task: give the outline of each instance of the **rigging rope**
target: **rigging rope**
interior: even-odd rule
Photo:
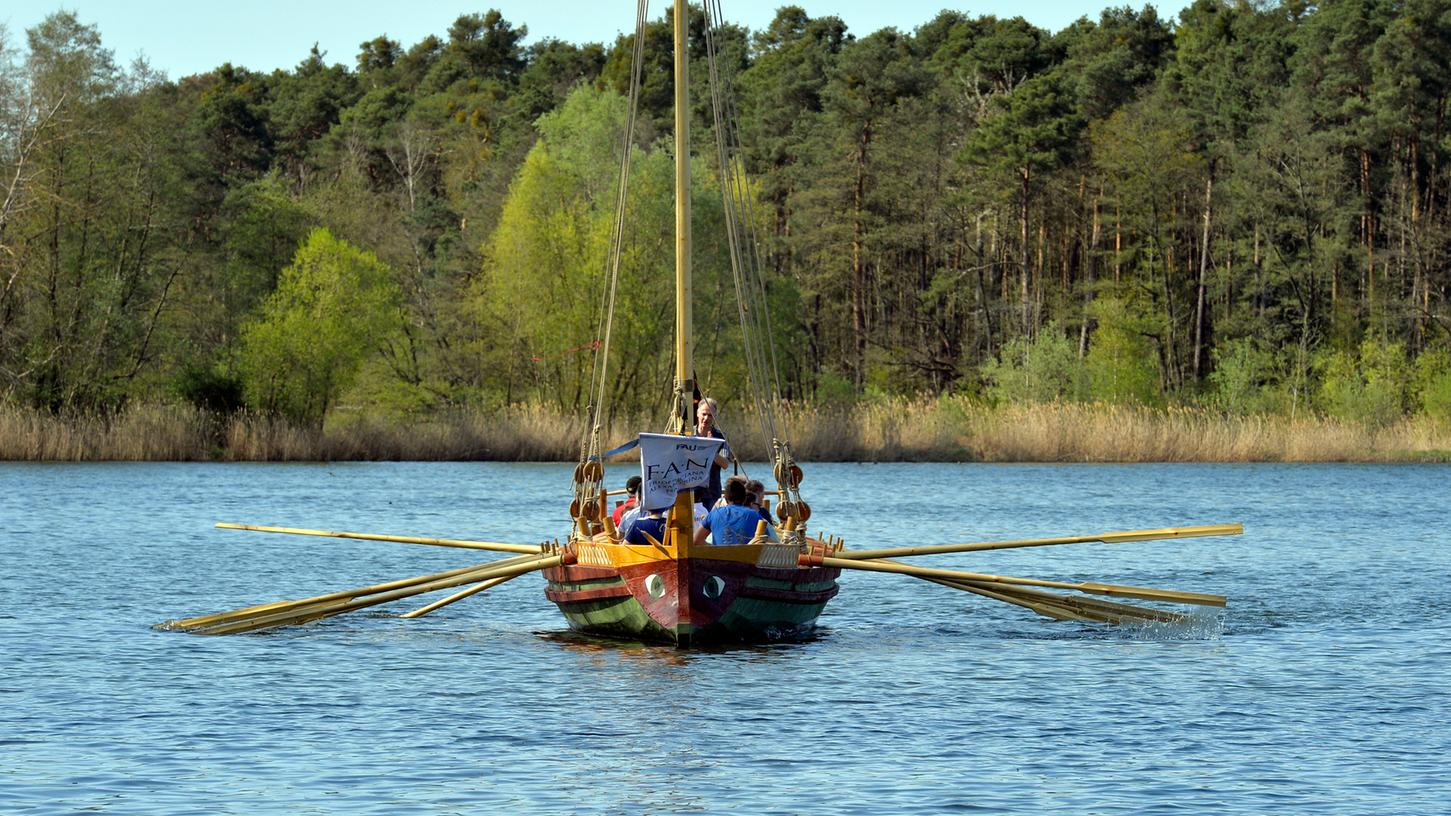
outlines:
[[[580,448],[580,466],[590,461],[599,461],[601,466],[592,472],[601,478],[594,480],[576,480],[576,497],[581,508],[589,497],[598,493],[601,487],[603,472],[601,430],[607,414],[608,381],[608,364],[624,237],[626,206],[643,62],[646,21],[648,17],[648,0],[637,0],[637,15],[633,47],[631,78],[627,102],[626,122],[622,138],[620,171],[616,191],[616,203],[596,337],[601,339],[596,347],[590,389],[592,400],[589,419]]]
[[[716,39],[723,24],[719,0],[704,0],[705,34],[713,122],[728,245],[751,396],[764,439],[769,440],[782,506],[805,507],[800,499],[794,459],[775,411],[782,399],[778,363],[763,271],[765,266],[756,227],[759,216],[746,176],[736,123],[738,119],[729,78],[721,71]],[[580,465],[576,470],[575,491],[580,517],[588,514],[583,509],[603,502],[602,432],[610,394],[608,367],[624,237],[631,157],[642,78],[648,0],[638,0],[626,120],[609,253],[604,279],[590,389],[589,421],[580,443]],[[692,396],[684,393],[683,383],[675,382],[672,397],[672,416],[677,415]]]
[[[736,289],[743,348],[752,394],[764,438],[770,441],[774,461],[774,471],[783,502],[800,503],[794,459],[774,409],[782,400],[778,364],[763,272],[765,265],[760,251],[762,244],[756,231],[759,216],[746,178],[736,122],[738,118],[729,78],[720,69],[715,33],[724,26],[719,0],[705,0],[706,23],[705,30],[717,157],[733,277]]]

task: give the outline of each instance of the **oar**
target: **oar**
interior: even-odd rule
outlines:
[[[925,578],[940,578],[980,584],[1009,584],[1073,590],[1091,594],[1137,598],[1147,600],[1225,607],[1227,599],[1220,595],[1091,582],[1077,583],[928,568],[875,560],[855,560],[802,554],[799,559],[802,566],[819,566],[893,573]]]
[[[942,585],[1024,607],[1049,617],[1064,619],[1087,620],[1115,624],[1130,623],[1169,623],[1180,622],[1187,619],[1185,615],[1151,608],[1106,601],[1096,598],[1067,596],[1018,586],[994,585],[990,588],[982,585],[933,579],[926,579]]]
[[[445,598],[431,603],[402,615],[400,617],[410,619],[420,617],[435,610],[501,584],[518,576],[509,576],[487,580],[473,587],[467,588]]]
[[[389,591],[371,594],[354,599],[310,604],[292,609],[188,629],[193,634],[233,634],[308,622],[337,615],[420,594],[503,577],[510,577],[556,566],[564,562],[566,555],[544,555],[506,566],[494,566],[484,569],[473,569],[463,573]]]
[[[832,554],[836,558],[856,560],[903,557],[920,555],[941,554],[1093,542],[1108,543],[1243,534],[1243,524],[1224,524],[1100,533],[1093,535],[956,544],[918,546],[869,550],[845,550]]]
[[[460,575],[428,582],[420,585],[367,596],[339,603],[309,606],[296,610],[193,630],[196,634],[233,634],[304,623],[378,605],[402,598],[499,577],[509,577],[555,566],[563,562],[564,556],[550,555],[513,565],[473,571]]]
[[[937,579],[925,579],[941,585],[1026,608],[1040,615],[1060,620],[1087,620],[1084,617],[1058,605],[1040,602],[967,584],[950,582]]]
[[[352,599],[356,597],[408,587],[477,570],[509,565],[530,560],[532,556],[517,556],[511,558],[402,579],[372,586],[334,592],[308,598],[273,602],[202,616],[179,620],[166,621],[153,627],[160,629],[190,629],[235,620],[294,609],[304,606],[321,604]]]
[[[540,545],[533,545],[449,539],[348,532],[227,523],[216,523],[217,528],[340,538],[350,539],[420,544],[436,546],[538,555],[542,551]]]
[[[977,592],[985,597],[1028,608],[1042,615],[1060,620],[1071,620],[1102,623],[1117,625],[1123,623],[1124,618],[1120,616],[1072,608],[1065,603],[1048,600],[1037,600],[1009,592],[997,592],[987,589],[978,589]]]
[[[1104,600],[1096,597],[1083,597],[1062,595],[1024,587],[1014,587],[1002,586],[999,591],[1010,591],[1018,597],[1051,599],[1068,607],[1089,614],[1099,614],[1118,617],[1120,622],[1127,620],[1138,622],[1177,623],[1189,619],[1186,614]]]
[[[1158,622],[1178,622],[1186,619],[1186,614],[1106,600],[1098,597],[1064,595],[1023,586],[1000,584],[970,584],[966,582],[946,582],[946,584],[965,589],[970,586],[1036,601],[1060,604],[1076,610],[1125,618],[1132,618]]]

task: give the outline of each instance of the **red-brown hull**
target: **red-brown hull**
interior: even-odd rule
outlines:
[[[838,568],[775,568],[703,556],[637,563],[619,568],[581,565],[555,567],[544,572],[549,582],[545,596],[558,605],[572,627],[582,632],[635,639],[662,640],[686,646],[714,642],[754,642],[802,638],[809,635],[826,603],[837,594]]]

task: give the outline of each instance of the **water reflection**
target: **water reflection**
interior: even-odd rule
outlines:
[[[795,649],[822,641],[826,635],[819,626],[812,638],[767,644],[721,643],[684,649],[668,644],[607,638],[569,630],[559,631],[538,631],[533,634],[541,640],[555,644],[565,652],[601,658],[619,659],[627,664],[656,665],[679,667],[691,665],[693,661],[728,659],[745,663],[763,662],[781,658]]]

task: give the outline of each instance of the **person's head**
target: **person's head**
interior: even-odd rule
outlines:
[[[746,480],[744,478],[733,476],[725,484],[723,490],[723,495],[727,503],[733,505],[744,505],[747,498]]]
[[[630,496],[637,496],[639,492],[642,481],[641,475],[633,475],[627,479],[625,485],[626,493]]]
[[[697,417],[697,427],[703,431],[708,431],[713,428],[716,420],[718,407],[716,401],[712,398],[706,397],[699,402],[696,409]]]
[[[746,485],[748,496],[747,504],[758,506],[763,504],[765,492],[765,485],[759,480],[749,480]]]

